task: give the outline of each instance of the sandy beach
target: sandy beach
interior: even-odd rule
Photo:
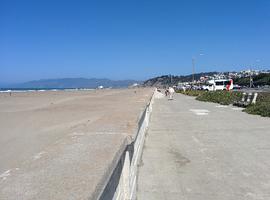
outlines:
[[[127,89],[123,90],[66,91],[28,92],[7,94],[9,93],[0,93],[0,199],[68,199],[85,199],[96,190],[96,186],[100,183],[118,151],[128,142],[128,138],[135,136],[140,115],[149,101],[153,92],[152,89]]]

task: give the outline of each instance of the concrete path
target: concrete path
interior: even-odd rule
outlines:
[[[257,116],[249,115],[236,108],[229,106],[221,106],[217,104],[200,102],[191,97],[180,95],[176,95],[175,100],[169,101],[166,99],[157,99],[154,104],[152,117],[149,130],[146,139],[141,166],[139,170],[138,187],[138,200],[145,200],[172,199],[205,200],[270,200],[270,118],[264,118]]]

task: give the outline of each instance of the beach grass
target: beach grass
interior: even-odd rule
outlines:
[[[188,90],[186,91],[176,91],[179,93],[187,95],[196,97],[196,100],[207,102],[220,103],[218,104],[224,105],[228,105],[232,104],[237,101],[240,101],[242,97],[242,92],[234,91],[208,91],[192,90]],[[243,111],[250,114],[259,115],[265,117],[270,117],[270,93],[262,92],[258,94],[258,95],[256,104],[251,104],[246,107]]]
[[[244,111],[250,114],[260,115],[264,117],[270,117],[270,93],[265,93],[265,92],[263,93],[259,93],[258,96],[256,104],[252,104],[247,107]]]

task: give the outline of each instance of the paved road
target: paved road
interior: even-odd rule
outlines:
[[[178,94],[172,102],[165,99],[157,99],[154,105],[153,112],[142,158],[141,166],[139,170],[138,187],[138,200],[145,200],[172,199],[205,200],[270,200],[270,118],[264,118],[247,114],[230,106],[224,107],[217,104],[200,102],[191,97],[185,96]]]

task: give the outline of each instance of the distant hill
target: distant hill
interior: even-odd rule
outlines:
[[[192,80],[192,75],[180,76],[163,75],[163,76],[156,77],[145,81],[143,84],[143,86],[148,87],[159,87],[171,85],[176,85],[180,82],[191,82]],[[194,74],[195,81],[196,80],[197,80],[202,76],[211,76],[215,74],[217,74],[217,72],[206,72],[204,73],[200,73]]]
[[[138,83],[138,81],[132,80],[115,80],[105,79],[89,78],[91,79],[83,78],[65,78],[61,79],[46,79],[31,81],[19,84],[16,84],[8,87],[19,88],[46,88],[50,89],[51,88],[55,89],[70,88],[96,88],[101,85],[105,87],[120,88],[128,87],[129,86],[135,83]]]
[[[269,73],[263,74],[263,73],[255,76],[252,76],[253,81],[253,85],[255,86],[259,86],[270,85],[270,75]],[[234,79],[234,83],[239,85],[242,86],[249,86],[250,84],[250,78],[248,77],[244,77],[246,78],[238,78]]]
[[[164,87],[169,86],[176,85],[180,82],[191,82],[192,80],[192,75],[181,76],[165,75],[163,76],[156,77],[145,81],[142,85],[146,87]],[[252,76],[253,80],[253,85],[255,86],[259,86],[270,85],[270,73],[260,73],[262,74]],[[250,78],[248,77],[243,77],[241,78],[234,78],[234,84],[236,84],[242,86],[249,86],[250,82]],[[194,76],[195,80],[199,80],[201,76],[212,76],[216,74],[218,74],[218,72],[205,72],[207,73],[202,73],[194,74]],[[228,72],[223,72],[224,75],[228,75],[230,73]]]

